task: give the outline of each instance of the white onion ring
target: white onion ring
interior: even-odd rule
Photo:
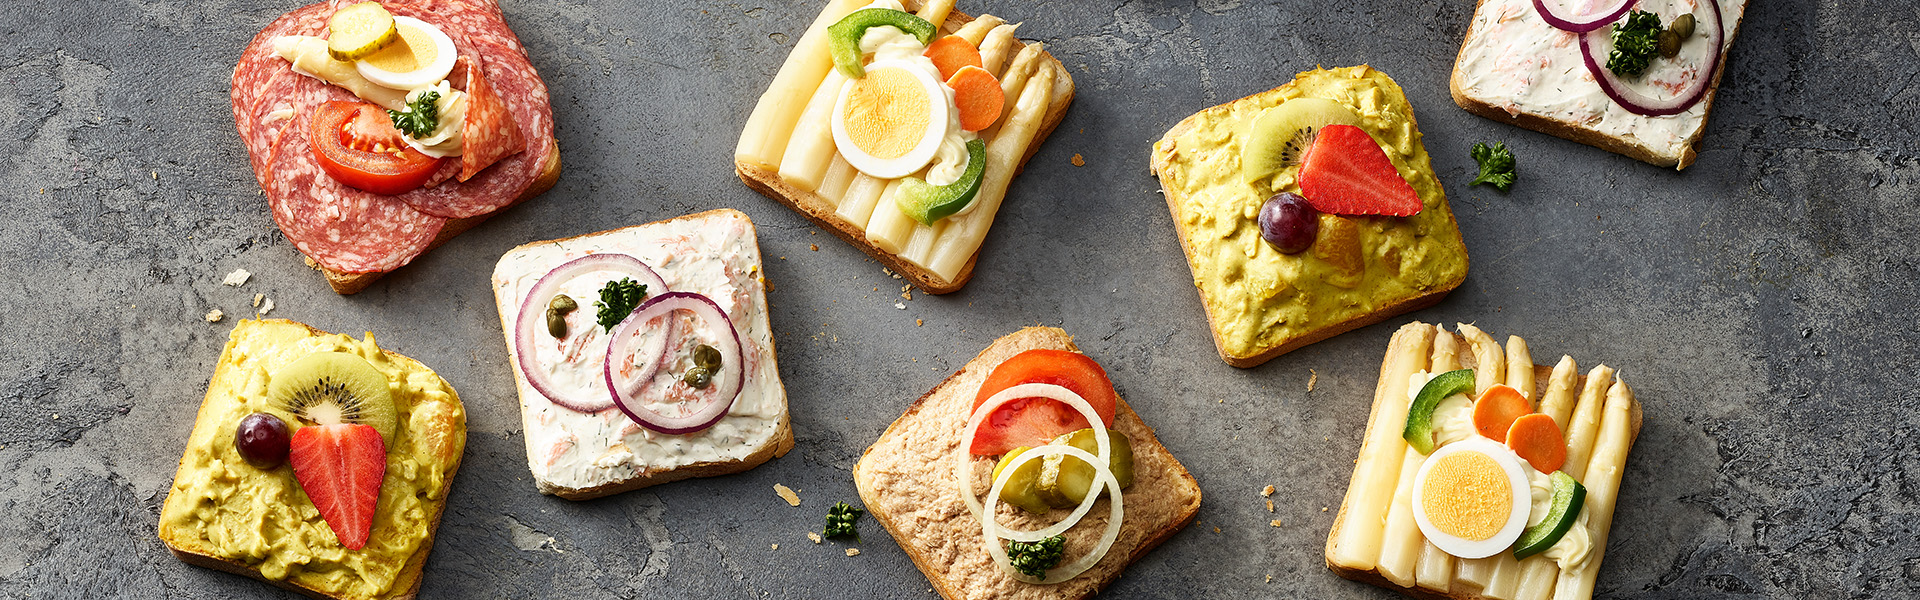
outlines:
[[[723,419],[744,386],[745,368],[739,334],[725,311],[704,295],[686,292],[667,292],[648,300],[627,317],[615,331],[609,346],[604,368],[605,383],[615,405],[638,424],[660,433],[677,435],[701,431]],[[646,365],[644,372],[648,378],[637,383],[631,393],[614,378],[615,349],[622,347],[621,340],[632,337],[639,326],[655,318],[669,316],[675,310],[689,310],[717,329],[724,328],[725,334],[717,336],[715,342],[722,355],[721,372],[715,373],[710,386],[717,386],[716,398],[692,413],[676,417],[670,417],[646,408],[636,397],[647,389],[659,365]],[[654,358],[653,362],[663,362],[663,356]],[[673,328],[660,338],[675,333]],[[730,369],[733,377],[725,376]]]
[[[1011,461],[995,480],[989,491],[984,512],[980,518],[988,549],[995,563],[1015,579],[1029,583],[1046,585],[1060,583],[1076,577],[1099,562],[1110,549],[1118,534],[1124,519],[1123,499],[1120,486],[1107,463],[1077,447],[1049,444],[1022,453]],[[1071,456],[1095,467],[1095,484],[1104,485],[1111,495],[1109,520],[1105,531],[1093,551],[1083,554],[1071,562],[1054,566],[1045,578],[1032,578],[1012,567],[1010,559],[993,531],[998,525],[994,519],[999,494],[1016,469],[1027,462],[1053,455]],[[1089,501],[1101,495],[1090,489],[1087,495]],[[1076,512],[1071,521],[1077,522],[1083,512]],[[1090,502],[1083,502],[1083,507],[1090,506]]]
[[[649,293],[660,294],[668,290],[662,278],[637,258],[619,253],[596,253],[572,260],[552,269],[532,286],[523,301],[515,323],[515,350],[517,366],[528,383],[537,391],[556,405],[587,413],[598,412],[614,405],[611,395],[594,395],[582,398],[560,393],[559,388],[549,380],[545,371],[539,367],[536,355],[540,325],[546,308],[563,284],[585,273],[596,271],[614,271],[632,276],[637,282],[646,285]],[[657,353],[664,350],[664,343],[661,348],[652,351]],[[583,303],[578,310],[584,310],[588,307]]]
[[[1554,0],[1532,0],[1533,6],[1544,21],[1551,26],[1563,30],[1576,33],[1582,33],[1602,28],[1618,20],[1637,4],[1637,0],[1609,0],[1618,3],[1613,6],[1609,6],[1580,15],[1563,15],[1550,8],[1547,3]]]
[[[1704,0],[1711,9],[1712,21],[1708,43],[1712,46],[1707,61],[1689,86],[1671,98],[1659,99],[1649,97],[1629,87],[1594,57],[1596,53],[1606,54],[1597,50],[1599,44],[1604,42],[1610,45],[1609,28],[1601,28],[1580,35],[1579,45],[1585,66],[1606,95],[1631,113],[1647,116],[1662,116],[1680,113],[1690,108],[1703,98],[1715,77],[1724,49],[1724,26],[1722,14],[1717,0]]]
[[[1104,423],[1090,404],[1070,389],[1052,384],[1028,383],[1010,387],[990,397],[975,410],[962,436],[956,479],[962,499],[976,518],[988,513],[971,491],[972,454],[966,450],[969,446],[984,418],[1008,402],[1028,398],[1046,398],[1064,403],[1078,410],[1091,423]],[[1038,541],[1060,534],[1075,525],[1091,508],[1098,495],[1089,493],[1068,518],[1041,530],[1031,531],[1013,530],[995,523],[991,534],[1003,538],[1026,542]],[[1111,445],[1105,426],[1094,426],[1098,465],[1109,465]],[[995,494],[991,493],[989,500],[994,500]]]

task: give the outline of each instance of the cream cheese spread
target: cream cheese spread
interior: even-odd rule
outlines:
[[[590,414],[555,404],[528,383],[512,357],[521,404],[529,466],[542,490],[592,488],[696,464],[744,459],[772,443],[787,420],[786,396],[775,361],[758,246],[751,221],[736,211],[716,211],[699,215],[518,248],[503,257],[492,276],[504,326],[511,331],[523,297],[550,269],[588,254],[615,252],[635,257],[659,274],[670,290],[704,294],[724,310],[739,332],[745,373],[742,389],[725,417],[707,429],[690,434],[666,435],[641,427],[614,406]],[[607,393],[600,379],[608,337],[595,322],[597,290],[618,273],[600,272],[579,275],[559,290],[580,304],[568,317],[568,337],[553,344],[536,344],[536,361],[563,393],[577,392]]]

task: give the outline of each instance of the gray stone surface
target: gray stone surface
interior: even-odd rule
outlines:
[[[1893,598],[1917,594],[1920,380],[1915,375],[1920,176],[1920,26],[1909,3],[1755,2],[1735,49],[1696,165],[1682,174],[1471,116],[1451,104],[1444,85],[1471,3],[1222,0],[1040,3],[964,0],[960,9],[1027,21],[1022,36],[1048,41],[1081,86],[1074,107],[1013,188],[968,289],[896,307],[898,284],[862,255],[737,182],[728,162],[739,125],[819,4],[509,1],[504,9],[551,88],[567,172],[553,191],[497,218],[352,298],[332,295],[269,219],[228,114],[228,77],[241,46],[294,1],[0,3],[0,339],[0,566],[0,598],[226,598],[287,596],[258,582],[177,563],[154,537],[156,519],[207,379],[232,321],[203,323],[209,308],[247,315],[252,294],[266,293],[282,316],[334,331],[365,332],[435,368],[461,391],[470,411],[470,442],[421,597],[931,597],[924,579],[871,519],[858,558],[806,540],[832,502],[856,499],[848,469],[902,408],[996,337],[1028,323],[1056,324],[1075,334],[1206,490],[1200,520],[1130,570],[1111,596],[1389,598],[1392,594],[1334,577],[1321,563],[1322,543],[1347,481],[1381,352],[1392,329],[1406,320],[1473,321],[1497,335],[1523,334],[1538,354],[1618,366],[1647,406],[1598,591],[1621,598]],[[529,479],[505,353],[486,280],[495,258],[518,243],[635,224],[726,205],[758,221],[798,448],[745,475],[680,483],[581,504],[538,495]],[[1475,259],[1467,283],[1438,307],[1316,344],[1249,371],[1218,361],[1147,159],[1149,143],[1187,113],[1283,83],[1299,70],[1367,62],[1392,74],[1409,93]],[[1470,143],[1505,139],[1518,153],[1523,177],[1510,195],[1471,186]],[[790,509],[771,492],[775,482],[801,489],[802,507]],[[218,282],[235,267],[255,273],[239,290]],[[1256,492],[1270,483],[1279,489],[1271,515]]]

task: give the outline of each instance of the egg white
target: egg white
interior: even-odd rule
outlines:
[[[1447,554],[1464,559],[1483,558],[1497,554],[1509,548],[1525,530],[1531,510],[1531,496],[1526,472],[1519,458],[1504,445],[1483,437],[1475,437],[1442,446],[1425,460],[1413,480],[1411,508],[1417,525],[1425,538]],[[1430,470],[1442,457],[1462,451],[1478,452],[1491,458],[1505,472],[1511,486],[1512,506],[1506,524],[1493,536],[1484,540],[1471,540],[1451,535],[1439,530],[1426,515],[1423,490]]]
[[[845,118],[845,107],[849,93],[858,80],[849,80],[843,85],[834,107],[831,128],[836,147],[847,162],[861,172],[879,179],[892,179],[911,175],[927,165],[938,151],[947,132],[951,109],[943,83],[932,73],[927,72],[932,63],[923,65],[907,60],[880,60],[866,66],[867,73],[892,68],[903,69],[923,85],[928,103],[928,125],[913,149],[900,157],[889,159],[879,158],[865,152],[852,142],[846,131]]]
[[[434,62],[411,71],[395,72],[376,67],[363,60],[355,62],[355,68],[361,76],[378,85],[392,89],[411,90],[430,86],[446,78],[451,71],[458,57],[453,42],[447,34],[436,26],[412,17],[394,16],[396,27],[411,27],[426,33],[436,46],[436,56]]]

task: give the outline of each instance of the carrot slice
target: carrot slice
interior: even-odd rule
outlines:
[[[957,35],[949,35],[939,39],[928,45],[923,55],[932,61],[943,79],[949,79],[962,68],[968,66],[984,68],[983,58],[973,43]]]
[[[1515,420],[1532,412],[1530,404],[1527,400],[1517,389],[1504,385],[1494,385],[1486,390],[1475,403],[1473,408],[1472,421],[1479,434],[1495,441],[1505,442],[1510,428]]]
[[[1005,100],[998,80],[986,70],[975,66],[961,67],[945,84],[955,91],[955,98],[962,129],[969,131],[980,131],[992,125],[1001,115]]]
[[[1541,473],[1551,473],[1560,469],[1566,460],[1566,448],[1562,430],[1549,415],[1535,413],[1522,416],[1515,420],[1507,432],[1507,446]]]

